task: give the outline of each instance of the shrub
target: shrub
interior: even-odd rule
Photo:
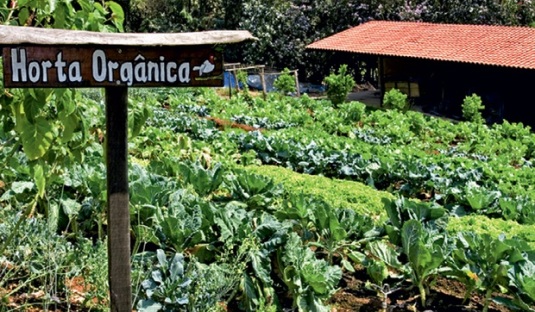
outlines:
[[[274,86],[277,91],[284,95],[286,95],[290,93],[295,93],[296,91],[296,87],[295,78],[290,74],[290,70],[288,68],[284,68],[284,69],[274,82]]]
[[[466,96],[463,101],[462,108],[462,112],[463,118],[469,121],[478,123],[482,123],[483,119],[482,116],[481,111],[485,108],[480,97],[474,93],[470,96]]]
[[[246,92],[250,91],[249,90],[249,87],[247,83],[247,72],[242,70],[240,70],[236,73],[237,81],[238,79],[237,83],[243,86],[243,90]]]
[[[328,98],[336,108],[339,104],[344,102],[347,97],[348,93],[351,91],[355,84],[355,80],[347,71],[347,64],[342,64],[338,70],[338,74],[332,73],[327,77],[324,78],[324,81],[327,86],[327,96]]]
[[[243,86],[243,91],[242,95],[245,101],[251,105],[253,103],[253,99],[251,94],[249,91],[249,87],[247,81],[247,79],[248,75],[246,71],[242,70],[238,71],[236,75],[238,81],[237,82],[238,84]]]
[[[400,111],[405,111],[409,109],[410,107],[409,102],[407,98],[407,95],[401,92],[400,90],[394,88],[385,93],[383,100],[383,104],[385,108],[391,108]]]

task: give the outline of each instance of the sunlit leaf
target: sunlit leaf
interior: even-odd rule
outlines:
[[[21,134],[21,138],[24,151],[29,159],[33,160],[37,159],[41,157],[48,151],[52,144],[54,137],[53,127],[51,123],[42,117],[37,118],[34,123],[27,123],[24,128]]]
[[[45,193],[46,180],[43,167],[41,164],[38,164],[34,166],[34,178],[36,186],[37,186],[38,192],[39,197],[43,197]]]
[[[35,185],[33,182],[13,182],[11,188],[12,191],[16,194],[21,194],[28,190],[32,190]]]

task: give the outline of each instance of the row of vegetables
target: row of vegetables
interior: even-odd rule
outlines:
[[[332,206],[327,202],[306,195],[285,192],[282,186],[265,177],[240,169],[223,170],[217,163],[211,170],[198,163],[180,165],[178,176],[185,177],[184,189],[167,187],[157,202],[133,202],[136,211],[135,218],[139,223],[134,227],[139,246],[150,243],[159,248],[156,252],[158,261],[149,277],[143,283],[139,309],[159,309],[199,311],[197,297],[190,287],[204,281],[197,279],[199,275],[188,275],[187,270],[179,274],[173,271],[168,259],[163,261],[163,250],[174,250],[173,262],[179,259],[182,267],[200,262],[209,267],[216,265],[229,265],[228,258],[232,259],[236,293],[211,293],[208,297],[230,305],[235,299],[240,309],[251,311],[266,309],[296,308],[300,311],[329,311],[326,302],[336,291],[343,274],[351,274],[360,269],[366,271],[370,291],[375,291],[386,303],[389,292],[385,289],[418,289],[421,307],[428,305],[431,286],[439,277],[458,280],[467,286],[465,295],[467,299],[479,292],[485,299],[483,309],[487,310],[492,300],[516,309],[532,310],[534,301],[535,254],[532,247],[518,239],[463,231],[453,234],[446,231],[449,215],[443,207],[429,203],[413,201],[402,197],[384,202],[384,208],[388,217],[384,223],[375,221],[350,209]],[[133,191],[141,191],[143,185],[152,184],[163,177],[144,174],[146,178],[136,180]],[[176,291],[176,285],[183,285],[183,289]],[[291,296],[291,303],[283,301]]]
[[[302,247],[316,256],[306,258],[324,261],[338,271],[349,273],[359,267],[365,267],[373,289],[386,300],[385,284],[418,288],[423,307],[434,280],[439,276],[462,281],[467,287],[466,298],[479,291],[485,299],[484,310],[492,300],[518,309],[533,309],[531,270],[534,258],[532,246],[518,238],[475,233],[462,230],[455,234],[446,231],[448,219],[473,214],[515,221],[532,226],[534,218],[532,175],[533,135],[528,127],[507,123],[491,126],[463,122],[456,124],[413,112],[371,110],[360,103],[347,103],[336,109],[327,101],[311,99],[306,96],[298,99],[273,96],[267,100],[238,96],[230,100],[222,100],[217,94],[207,91],[185,96],[166,95],[161,101],[171,106],[165,110],[157,111],[148,124],[158,129],[188,136],[200,148],[219,155],[218,159],[240,165],[255,164],[284,166],[298,172],[363,182],[376,189],[391,191],[398,199],[384,202],[384,209],[388,215],[386,223],[374,223],[350,209],[334,207],[323,201],[288,193],[280,200],[268,200],[273,194],[259,196],[248,184],[247,172],[231,173],[222,185],[225,195],[214,200],[228,212],[227,200],[244,203],[244,209],[274,216],[277,222],[289,222],[293,225],[284,230],[289,236],[278,240],[284,242],[297,233]],[[255,287],[247,287],[248,277],[241,281],[242,290],[276,288],[265,293],[259,291],[239,298],[261,298],[261,306],[276,293],[297,291],[301,295],[293,297],[293,305],[304,311],[321,310],[321,302],[332,295],[340,278],[332,279],[327,271],[314,269],[325,277],[321,288],[315,286],[315,278],[302,275],[297,285],[288,284],[284,268],[298,269],[281,261],[288,245],[278,251],[264,250],[260,253],[268,256],[270,275],[257,272],[261,260],[251,260],[251,281],[258,283]],[[200,182],[199,177],[209,177],[202,171],[211,166],[203,157],[204,165],[196,164],[195,174],[183,174],[181,169],[173,169],[177,176],[196,177],[189,180],[194,189],[219,191],[208,182]],[[174,160],[158,159],[159,167],[173,167]],[[239,125],[244,124],[257,130],[244,133]],[[254,310],[260,308],[247,303],[243,308]],[[218,123],[213,121],[221,118],[231,123]],[[155,141],[139,138],[146,144]],[[266,237],[260,237],[260,243],[266,243]],[[308,291],[308,300],[300,297]],[[333,283],[328,288],[325,283],[329,280]],[[500,292],[508,295],[495,296]]]
[[[467,122],[454,123],[414,112],[385,111],[381,110],[366,112],[363,104],[355,102],[345,104],[338,109],[333,108],[329,101],[304,98],[265,101],[257,97],[252,104],[236,99],[227,103],[209,94],[204,104],[178,105],[171,120],[158,117],[155,125],[189,133],[195,138],[206,141],[217,140],[223,144],[223,148],[244,153],[251,152],[264,164],[273,164],[288,167],[294,171],[362,182],[380,190],[387,190],[411,198],[419,198],[438,203],[457,215],[475,213],[517,221],[523,224],[533,224],[535,220],[535,193],[532,181],[535,172],[532,163],[535,151],[535,138],[528,127],[518,124],[503,123],[490,126]],[[192,112],[203,118],[209,116],[212,110],[219,117],[247,124],[259,130],[251,132],[222,132],[215,131],[215,125],[207,119],[191,119]],[[237,111],[249,111],[250,115],[235,115]],[[330,116],[327,120],[320,116]]]
[[[453,233],[446,228],[453,218],[484,214],[492,218],[502,218],[532,227],[534,218],[533,160],[535,144],[529,128],[506,123],[489,127],[467,123],[453,123],[411,112],[372,110],[352,101],[335,108],[327,101],[304,97],[296,98],[271,95],[266,100],[240,94],[225,100],[213,90],[142,90],[131,94],[130,194],[133,249],[132,263],[135,306],[140,311],[219,311],[223,310],[268,311],[295,309],[302,311],[329,311],[329,300],[338,289],[343,276],[363,271],[369,284],[365,291],[376,293],[383,301],[385,310],[394,289],[415,289],[422,307],[431,304],[432,283],[440,278],[463,281],[467,300],[476,292],[484,297],[484,310],[493,302],[528,311],[535,311],[535,252],[531,243],[522,238],[491,234],[476,234],[465,228]],[[4,253],[0,261],[0,291],[19,284],[6,293],[10,295],[42,287],[49,294],[63,284],[56,278],[36,278],[20,284],[21,276],[36,271],[35,264],[44,261],[17,261],[31,256],[16,246],[29,246],[30,232],[19,231],[31,225],[72,242],[92,240],[97,244],[105,239],[105,174],[101,141],[103,122],[101,108],[88,110],[86,124],[91,125],[94,142],[85,147],[84,162],[64,164],[58,174],[47,180],[46,196],[38,196],[42,189],[35,171],[22,152],[3,139],[0,155],[9,161],[1,179],[5,185],[0,187],[0,203],[6,222],[0,224],[1,247]],[[385,218],[376,218],[290,188],[251,171],[251,164],[284,166],[298,172],[366,183],[372,189],[390,191],[394,196],[377,207],[369,207],[370,211],[379,211]],[[105,295],[106,283],[101,284],[87,268],[76,270],[65,264],[63,268],[65,276],[81,274]],[[98,309],[99,305],[88,297],[82,304],[88,309]],[[244,124],[256,131],[244,132],[240,126]],[[20,206],[29,209],[30,214],[20,214]],[[100,107],[91,100],[87,105]],[[45,240],[44,232],[35,232]]]

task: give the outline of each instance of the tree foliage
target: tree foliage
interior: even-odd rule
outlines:
[[[0,97],[0,140],[14,142],[14,147],[4,161],[25,163],[28,167],[28,179],[32,179],[37,187],[32,209],[46,209],[49,217],[58,213],[58,205],[53,209],[48,207],[54,199],[47,197],[46,189],[60,181],[65,168],[77,163],[82,164],[86,153],[98,138],[94,131],[99,125],[90,124],[87,118],[100,108],[92,108],[85,104],[80,93],[73,89],[57,89],[4,89]],[[103,32],[115,32],[123,30],[124,11],[118,3],[110,1],[79,0],[75,1],[61,0],[13,0],[0,6],[0,19],[4,25],[85,30]],[[0,179],[10,182],[10,178],[2,174]],[[0,86],[4,82],[0,77]],[[19,150],[23,151],[24,155],[19,154]],[[28,216],[33,211],[27,210]]]
[[[454,0],[450,1],[428,0],[341,0],[337,1],[285,0],[266,1],[254,0],[160,0],[150,1],[132,0],[129,24],[133,31],[150,32],[158,32],[193,31],[215,29],[247,29],[260,40],[244,44],[228,46],[226,50],[227,61],[261,64],[277,68],[296,68],[304,79],[318,82],[343,63],[350,64],[360,62],[355,56],[346,60],[340,60],[339,55],[306,50],[307,44],[370,20],[397,20],[450,23],[512,25],[533,25],[535,21],[535,2],[510,0]]]

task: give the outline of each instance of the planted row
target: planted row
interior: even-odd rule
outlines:
[[[238,305],[242,310],[252,311],[272,306],[279,309],[288,305],[281,294],[290,294],[293,299],[291,305],[303,311],[328,311],[325,302],[334,292],[343,274],[351,274],[361,266],[366,270],[371,289],[382,290],[387,282],[393,289],[418,289],[422,308],[429,304],[430,285],[439,277],[459,280],[467,285],[466,299],[478,291],[486,297],[484,310],[493,299],[516,308],[530,307],[535,301],[532,285],[535,281],[530,270],[534,267],[535,253],[529,246],[513,238],[497,237],[462,232],[453,237],[445,231],[448,220],[446,210],[439,206],[401,198],[383,203],[389,217],[385,223],[376,223],[350,209],[331,207],[325,202],[307,195],[289,194],[269,179],[237,169],[225,171],[219,164],[207,169],[196,162],[181,164],[178,189],[173,179],[147,173],[140,167],[136,168],[134,190],[142,192],[141,185],[160,183],[160,192],[149,197],[144,196],[134,199],[134,220],[138,220],[134,227],[139,247],[152,243],[160,249],[137,255],[152,259],[152,273],[146,276],[141,286],[139,309],[155,308],[193,311],[205,309],[204,303],[231,305]],[[218,302],[198,300],[198,285],[206,283],[207,272],[215,268],[225,276],[219,282],[234,282],[227,292],[221,292],[222,284],[210,281],[217,292],[207,296]],[[506,291],[507,297],[494,297],[497,290]],[[177,268],[190,267],[191,272]]]
[[[434,156],[422,158],[414,155],[406,154],[401,150],[396,153],[392,151],[383,153],[364,156],[359,149],[355,149],[356,144],[346,149],[334,150],[324,149],[311,139],[307,145],[287,135],[278,135],[266,136],[259,132],[244,133],[231,136],[243,152],[254,151],[263,164],[279,165],[287,167],[299,172],[360,181],[381,190],[387,190],[410,197],[415,197],[436,202],[449,208],[453,214],[462,215],[472,212],[502,217],[508,220],[513,220],[532,225],[535,221],[535,202],[529,197],[519,190],[512,189],[509,194],[502,192],[485,173],[485,169],[464,164],[454,157]]]
[[[364,111],[364,105],[354,102],[346,103],[335,110],[327,101],[318,101],[305,97],[299,99],[275,97],[269,103],[259,98],[244,100],[238,96],[228,101],[204,92],[198,104],[177,104],[177,110],[183,113],[186,106],[192,115],[198,115],[199,111],[214,113],[244,122],[250,120],[252,126],[257,127],[260,114],[273,125],[286,120],[301,120],[286,130],[241,134],[230,133],[223,141],[227,154],[237,147],[245,155],[251,155],[246,151],[253,151],[263,163],[283,165],[297,171],[365,182],[381,190],[387,190],[407,196],[435,201],[447,207],[458,215],[474,212],[516,221],[527,224],[533,224],[535,217],[533,184],[529,183],[533,174],[530,158],[533,152],[533,140],[528,128],[515,124],[504,123],[490,127],[468,123],[454,124],[413,112],[381,111]],[[185,121],[183,128],[187,132],[198,128]],[[232,115],[248,109],[248,115]],[[214,125],[206,124],[208,130]]]

